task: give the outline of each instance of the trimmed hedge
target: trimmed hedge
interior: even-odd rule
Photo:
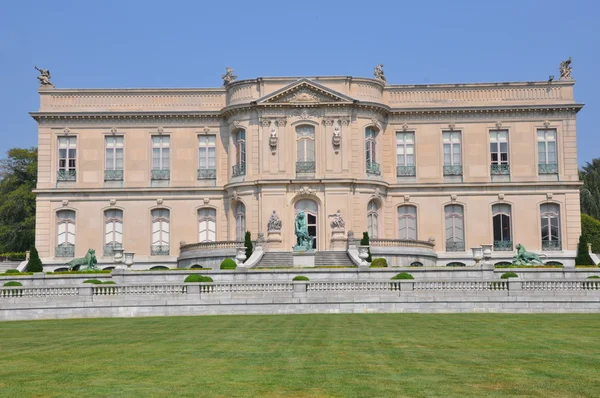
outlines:
[[[49,272],[45,273],[48,274],[52,274],[59,275],[66,274],[64,275],[77,274],[109,274],[113,271],[109,270],[90,270],[88,271],[67,271]]]
[[[43,272],[43,265],[39,256],[39,254],[36,248],[32,246],[30,253],[30,257],[26,266],[26,271],[31,272]]]
[[[213,282],[213,280],[211,277],[205,276],[198,274],[194,274],[187,276],[184,281],[184,283],[207,282]]]
[[[405,272],[402,272],[391,278],[391,280],[411,280],[415,278],[410,274]]]
[[[116,282],[112,281],[105,281],[100,284],[115,284],[116,286]]]
[[[581,222],[582,234],[585,238],[586,241],[592,243],[592,253],[600,253],[600,222],[594,218],[588,215],[581,213]]]
[[[575,260],[575,264],[580,265],[595,265],[590,256],[588,250],[586,236],[580,235],[578,244],[577,249],[577,254]]]
[[[383,268],[388,266],[387,261],[385,258],[376,258],[372,260],[370,267],[373,268]]]
[[[221,262],[220,267],[221,270],[235,270],[237,267],[237,265],[235,261],[229,258],[226,258]]]
[[[14,286],[12,287],[17,286],[21,286],[23,285],[19,282],[15,281],[11,281],[4,283],[3,287],[4,286],[9,287]]]
[[[291,280],[296,281],[309,281],[309,278],[305,276],[299,275],[297,276],[296,276]]]
[[[26,256],[26,253],[24,252],[6,252],[4,253],[0,253],[0,258],[6,258],[10,260],[25,260]]]
[[[600,279],[600,276],[594,275],[592,276],[588,276],[587,279]]]
[[[8,269],[3,273],[8,274],[21,274],[19,273],[21,272],[16,269]]]
[[[100,284],[102,284],[102,281],[95,279],[89,279],[84,281],[83,282],[83,283]]]
[[[516,273],[512,272],[506,272],[501,275],[501,279],[516,278],[519,276]]]

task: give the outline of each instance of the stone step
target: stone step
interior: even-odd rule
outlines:
[[[261,259],[257,265],[257,267],[289,267],[293,266],[293,258],[291,252],[266,252]]]
[[[0,262],[0,273],[2,273],[7,270],[10,269],[15,269],[20,265],[21,261],[2,261],[4,262]]]
[[[317,251],[315,257],[315,266],[352,266],[354,265],[348,256],[347,251]]]

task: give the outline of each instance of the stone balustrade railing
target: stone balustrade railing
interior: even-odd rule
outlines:
[[[492,281],[436,281],[414,282],[414,291],[473,291],[496,290],[509,290],[509,283],[504,280],[501,281],[496,280]]]
[[[187,251],[200,250],[225,249],[239,247],[237,246],[245,244],[239,241],[216,241],[214,242],[201,242],[197,243],[185,244],[180,246],[180,252],[182,253]]]
[[[521,289],[528,291],[566,291],[589,290],[600,290],[600,281],[571,281],[525,281],[521,282]]]
[[[370,246],[377,247],[416,247],[430,249],[434,249],[435,243],[430,242],[426,241],[414,240],[389,239],[388,239],[369,239]]]
[[[92,286],[92,295],[96,296],[115,295],[178,295],[187,293],[187,284],[165,284],[163,285],[128,285]]]
[[[399,282],[383,281],[359,281],[357,282],[311,282],[307,284],[307,291],[386,291],[395,290],[396,286]]]
[[[0,290],[0,299],[7,298],[50,298],[55,297],[76,296],[80,295],[79,287],[2,287]]]

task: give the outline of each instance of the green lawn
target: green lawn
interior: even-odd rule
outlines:
[[[353,396],[368,397],[391,396],[532,396],[559,397],[600,395],[600,315],[402,314],[366,314],[354,315],[234,316],[71,320],[0,323],[0,397],[194,396]]]

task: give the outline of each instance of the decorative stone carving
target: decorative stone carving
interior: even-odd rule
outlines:
[[[258,232],[255,246],[257,248],[263,248],[265,245],[266,241],[264,237],[264,233],[260,232]]]
[[[435,246],[435,238],[433,237],[429,237],[428,240],[428,242],[434,244]]]
[[[502,201],[503,199],[504,201],[505,195],[503,193],[499,193],[501,194],[498,194],[498,199]]]
[[[381,81],[385,84],[387,83],[387,81],[384,74],[383,68],[384,64],[380,64],[376,66],[373,71],[373,74],[375,78]]]
[[[238,191],[234,189],[232,193],[231,200],[234,201],[240,201],[240,197],[237,192]]]
[[[409,124],[403,123],[401,127],[403,131],[407,131],[409,126],[407,125]]]
[[[204,200],[203,201],[204,205],[208,205],[210,201],[210,198],[206,197],[202,199]]]
[[[116,205],[116,199],[110,199],[109,204],[110,202],[111,207],[112,206]]]
[[[203,131],[206,135],[207,134],[210,132],[210,128],[207,126],[206,125],[203,129]]]
[[[285,118],[280,118],[278,119],[277,120],[277,126],[280,127],[285,127],[286,123],[287,123],[287,119]]]
[[[232,123],[235,128],[241,127],[240,126],[241,122],[238,120],[234,120]]]
[[[267,228],[269,233],[277,231],[278,232],[281,230],[282,226],[282,222],[280,218],[276,212],[274,209],[268,221]]]
[[[115,135],[118,131],[116,127],[112,127],[110,131],[112,135]]]
[[[452,194],[451,197],[450,196],[452,202],[456,202],[457,200],[457,196],[456,194]]]
[[[349,247],[352,246],[356,246],[356,241],[354,233],[351,229],[347,234],[347,242]]]
[[[158,127],[157,130],[158,134],[160,135],[164,133],[164,129],[161,125],[161,127]]]
[[[261,124],[263,127],[268,128],[271,124],[271,120],[269,119],[261,118]]]
[[[62,206],[65,207],[69,205],[69,201],[67,200],[63,200],[62,202]]]
[[[278,140],[277,133],[275,126],[272,126],[271,128],[269,140],[269,143],[271,151],[274,154],[276,152]]]
[[[35,65],[35,69],[41,74],[36,78],[38,79],[40,83],[40,87],[47,88],[54,88],[54,85],[51,83],[50,78],[51,78],[50,71],[47,69],[41,69],[36,66]]]
[[[501,129],[502,127],[502,123],[501,121],[497,121],[495,124],[495,125],[497,129]]]
[[[570,56],[567,60],[561,62],[560,65],[559,69],[560,73],[560,80],[571,80],[572,78],[571,74],[572,70],[572,65],[571,67],[572,60]]]
[[[224,87],[225,86],[231,83],[237,79],[237,76],[233,74],[234,71],[235,70],[227,66],[225,69],[226,69],[226,73],[222,75],[223,83]]]
[[[410,195],[406,194],[408,195],[404,195],[404,200],[405,202],[409,202],[410,200]]]
[[[339,125],[336,121],[334,128],[333,127],[332,143],[335,152],[338,154],[341,143],[341,130]]]
[[[316,191],[308,186],[303,186],[301,189],[297,190],[295,196],[304,195],[309,195],[313,196],[316,195]]]
[[[302,88],[294,93],[291,97],[288,98],[286,102],[308,102],[312,103],[321,102],[321,98],[315,93],[311,90],[305,89],[307,88]]]
[[[448,126],[451,131],[455,130],[456,125],[455,124],[454,122],[450,122]]]
[[[546,194],[547,200],[552,200],[553,196],[553,193],[548,193]]]
[[[341,214],[340,210],[338,209],[336,213],[330,215],[327,217],[332,218],[332,219],[330,223],[331,228],[335,230],[344,230],[345,228],[345,222],[342,217]]]
[[[546,119],[543,123],[544,127],[547,128],[550,126],[550,122],[547,120]]]
[[[70,134],[71,130],[67,127],[65,127],[65,129],[63,131],[64,135],[67,136]]]
[[[303,109],[300,113],[300,117],[303,119],[310,119],[311,117],[307,109]]]
[[[379,187],[376,187],[374,190],[374,194],[373,196],[379,200],[382,201],[384,200],[386,195],[385,190]]]
[[[163,204],[163,200],[164,199],[160,198],[156,200],[157,205],[161,205]]]

